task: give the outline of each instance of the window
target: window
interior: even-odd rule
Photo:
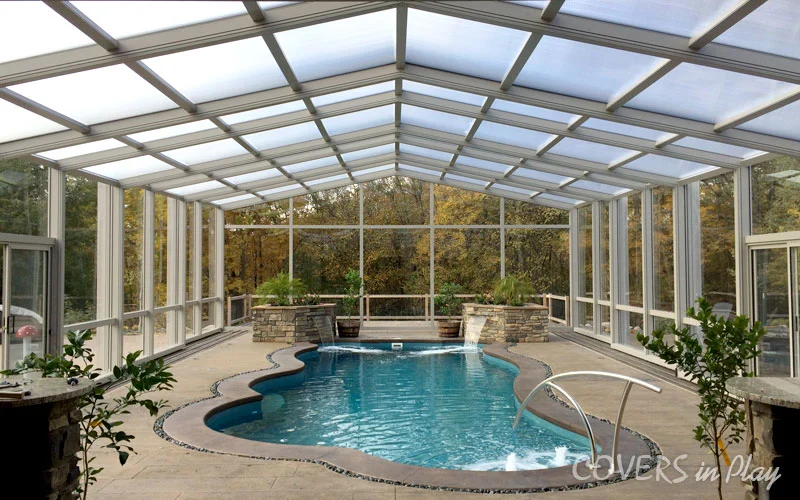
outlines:
[[[125,270],[124,299],[124,312],[138,311],[144,308],[143,291],[143,258],[144,250],[143,241],[144,231],[143,227],[144,221],[144,190],[137,188],[125,190],[124,223],[124,233],[125,241],[124,248]],[[125,327],[133,327],[133,322],[126,322]]]
[[[643,287],[642,264],[642,203],[641,194],[638,193],[627,198],[627,242],[628,246],[627,250],[628,258],[627,269],[627,292],[622,302],[624,304],[641,307],[643,306]]]
[[[397,224],[429,224],[429,183],[402,177],[390,177],[363,184],[364,196],[364,224],[380,225]]]
[[[735,242],[734,203],[734,183],[733,174],[731,173],[699,181],[699,214],[700,222],[699,237],[701,241],[701,265],[702,295],[707,298],[712,305],[732,312],[736,310]]]
[[[43,236],[47,234],[48,180],[48,173],[46,167],[36,165],[22,159],[0,160],[0,232],[26,235]]]
[[[599,268],[600,290],[599,300],[610,301],[610,230],[610,206],[608,202],[600,202],[600,260],[597,264]]]
[[[797,203],[800,198],[800,159],[789,157],[780,157],[751,167],[752,207],[753,234],[762,234],[795,231],[800,230],[800,210]]]
[[[652,223],[654,304],[652,308],[664,311],[674,311],[674,251],[673,228],[673,188],[656,188],[652,192],[653,196]]]
[[[98,183],[82,177],[66,176],[65,197],[65,314],[64,320],[66,325],[97,319],[97,238],[98,206]],[[100,272],[109,272],[108,268],[101,268]]]
[[[552,293],[560,295],[569,295],[569,233],[567,229],[507,229],[506,234],[506,276],[511,274],[528,277],[532,281],[536,293]]]
[[[157,193],[155,196],[154,251],[154,301],[155,307],[167,306],[167,288],[168,246],[168,221],[167,196]]]
[[[445,282],[453,282],[460,285],[465,293],[487,293],[492,291],[496,282],[500,276],[500,229],[436,229],[435,234],[435,290],[438,291]]]
[[[434,222],[438,225],[459,225],[500,224],[500,198],[493,196],[443,185],[434,185]]]
[[[578,272],[579,285],[578,292],[581,296],[589,297],[593,297],[593,263],[592,240],[592,206],[588,205],[577,209],[578,219],[578,261],[579,265]]]
[[[346,224],[353,225],[359,223],[359,186],[347,186],[345,187],[312,193],[304,196],[295,197],[293,202],[294,210],[294,223],[300,225],[331,225]]]

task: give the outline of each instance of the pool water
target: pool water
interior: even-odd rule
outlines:
[[[305,370],[297,374],[266,381],[253,387],[265,396],[262,401],[230,408],[212,416],[207,423],[211,428],[226,434],[257,441],[298,445],[322,445],[354,448],[375,456],[406,464],[447,469],[486,470],[514,470],[537,469],[567,465],[587,458],[589,447],[586,439],[545,422],[529,414],[516,429],[511,428],[518,405],[511,389],[517,368],[507,363],[474,350],[451,346],[405,343],[402,351],[393,351],[390,344],[372,344],[368,347],[347,344],[321,348],[317,351],[299,356],[306,364]]]

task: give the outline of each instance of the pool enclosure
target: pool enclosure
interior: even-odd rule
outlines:
[[[94,329],[99,364],[108,370],[127,352],[142,349],[146,356],[162,355],[224,328],[229,297],[253,293],[253,285],[283,270],[315,284],[321,293],[335,294],[341,269],[354,268],[378,285],[361,311],[373,316],[434,316],[432,296],[444,280],[460,281],[469,293],[481,293],[498,277],[521,273],[534,281],[538,292],[565,298],[561,317],[579,332],[648,359],[634,334],[668,324],[693,325],[683,314],[698,295],[709,297],[719,315],[747,314],[765,323],[768,331],[758,369],[760,374],[794,376],[800,368],[800,83],[800,5],[790,0],[638,1],[553,0],[509,2],[1,2],[0,7],[0,258],[2,262],[3,368],[28,352],[59,351],[66,329]]]

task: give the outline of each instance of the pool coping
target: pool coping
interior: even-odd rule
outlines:
[[[494,472],[437,469],[403,464],[370,455],[358,450],[340,447],[289,445],[254,441],[224,434],[213,430],[205,424],[207,418],[225,409],[262,399],[262,395],[251,388],[263,381],[301,372],[306,365],[296,356],[317,349],[315,344],[301,343],[275,351],[268,357],[276,366],[242,373],[216,381],[211,388],[211,397],[184,405],[165,414],[157,420],[154,429],[159,436],[177,445],[203,452],[233,455],[266,460],[287,460],[317,463],[342,474],[372,481],[419,488],[484,493],[528,493],[589,488],[633,478],[633,470],[626,477],[608,471],[608,461],[601,461],[600,469],[590,470],[586,462],[555,468],[508,472]],[[519,369],[513,387],[515,396],[520,402],[533,387],[552,373],[548,365],[538,360],[509,351],[510,343],[494,343],[484,347],[484,354],[506,361]],[[646,437],[623,426],[619,438],[619,450],[624,465],[640,457],[648,457],[638,463],[640,473],[649,470],[657,463],[660,452],[658,445]],[[562,428],[580,435],[585,435],[576,411],[549,391],[549,398],[541,398],[527,408],[535,415]],[[589,415],[597,443],[605,450],[610,450],[613,437],[613,424],[607,420]]]

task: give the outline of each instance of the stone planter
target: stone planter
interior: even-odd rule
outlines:
[[[335,304],[321,304],[312,306],[307,305],[303,306],[256,306],[252,308],[253,324],[253,342],[283,342],[287,343],[310,342],[328,342],[332,340],[335,321]]]
[[[436,323],[439,337],[448,338],[454,338],[459,336],[461,324],[461,320],[437,320]]]
[[[517,343],[534,342],[545,342],[549,341],[547,327],[549,321],[547,308],[536,304],[527,304],[521,307],[497,305],[488,305],[472,303],[465,303],[462,307],[465,337],[469,335],[472,329],[481,328],[478,343],[507,342]]]
[[[342,320],[337,322],[337,328],[338,336],[344,338],[355,338],[359,336],[360,330],[360,320]]]

